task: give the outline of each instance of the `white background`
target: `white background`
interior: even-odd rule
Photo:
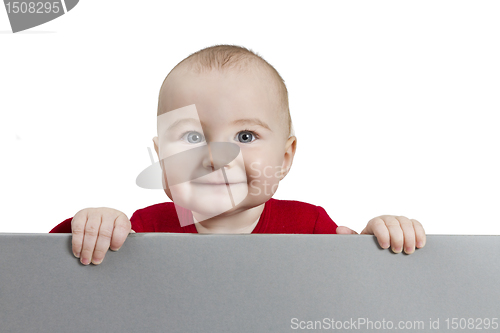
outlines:
[[[360,232],[371,218],[383,214],[404,215],[422,222],[428,234],[500,234],[499,202],[500,198],[499,116],[500,112],[500,1],[250,1],[81,1],[74,9],[56,20],[20,33],[12,34],[5,9],[0,7],[0,206],[0,232],[45,233],[82,208],[104,206],[116,208],[130,216],[137,209],[169,200],[162,190],[145,190],[135,185],[136,176],[150,164],[147,147],[153,147],[151,139],[155,135],[158,92],[164,78],[177,63],[199,49],[216,44],[241,45],[256,51],[275,67],[285,80],[289,93],[291,113],[298,140],[298,147],[292,170],[281,184],[274,198],[304,201],[324,207],[334,221]]]

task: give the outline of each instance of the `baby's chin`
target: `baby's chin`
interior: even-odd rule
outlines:
[[[247,196],[243,201],[238,204],[234,206],[228,207],[223,207],[219,206],[220,210],[216,210],[211,207],[210,208],[206,206],[200,207],[195,207],[199,210],[192,210],[195,217],[198,222],[214,217],[219,217],[232,216],[264,204],[267,200],[260,201],[253,198]],[[225,208],[229,208],[221,213],[220,211]]]
[[[176,185],[169,188],[171,194],[171,198],[174,203],[193,212],[199,221],[211,218],[232,210],[238,207],[245,199],[248,193],[248,185],[245,183],[232,183],[228,185],[224,183],[218,184],[192,181]]]

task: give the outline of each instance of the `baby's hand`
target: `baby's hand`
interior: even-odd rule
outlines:
[[[414,219],[409,219],[403,216],[383,215],[372,219],[371,219],[361,234],[375,235],[380,246],[385,249],[390,245],[393,252],[398,253],[402,251],[403,247],[405,253],[410,254],[414,252],[415,247],[420,248],[424,247],[426,242],[426,237],[425,232],[420,222]],[[337,234],[357,234],[356,232],[346,227],[340,226],[337,229]]]
[[[88,208],[81,210],[75,214],[71,222],[72,236],[72,248],[74,256],[79,258],[82,264],[87,265],[91,262],[96,265],[101,263],[109,247],[112,251],[118,251],[126,239],[129,233],[135,233],[131,228],[131,223],[125,214],[117,210],[103,207],[104,208]]]

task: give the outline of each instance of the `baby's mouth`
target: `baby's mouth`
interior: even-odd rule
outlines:
[[[229,183],[223,182],[207,182],[195,181],[191,181],[191,183],[198,185],[229,185],[242,184],[245,182],[227,182]]]

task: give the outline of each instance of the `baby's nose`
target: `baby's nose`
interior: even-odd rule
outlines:
[[[230,168],[230,163],[223,163],[228,161],[222,161],[221,159],[217,160],[210,152],[203,158],[202,163],[203,167],[206,168],[214,170],[222,166],[225,168]]]
[[[211,168],[213,171],[214,167],[213,162],[212,162],[210,154],[208,154],[210,153],[206,154],[202,161],[202,164],[204,168]]]
[[[210,142],[207,146],[206,154],[203,157],[202,164],[204,168],[210,168],[214,171],[223,168],[231,168],[235,159],[239,153],[239,148],[236,144],[223,142]]]

